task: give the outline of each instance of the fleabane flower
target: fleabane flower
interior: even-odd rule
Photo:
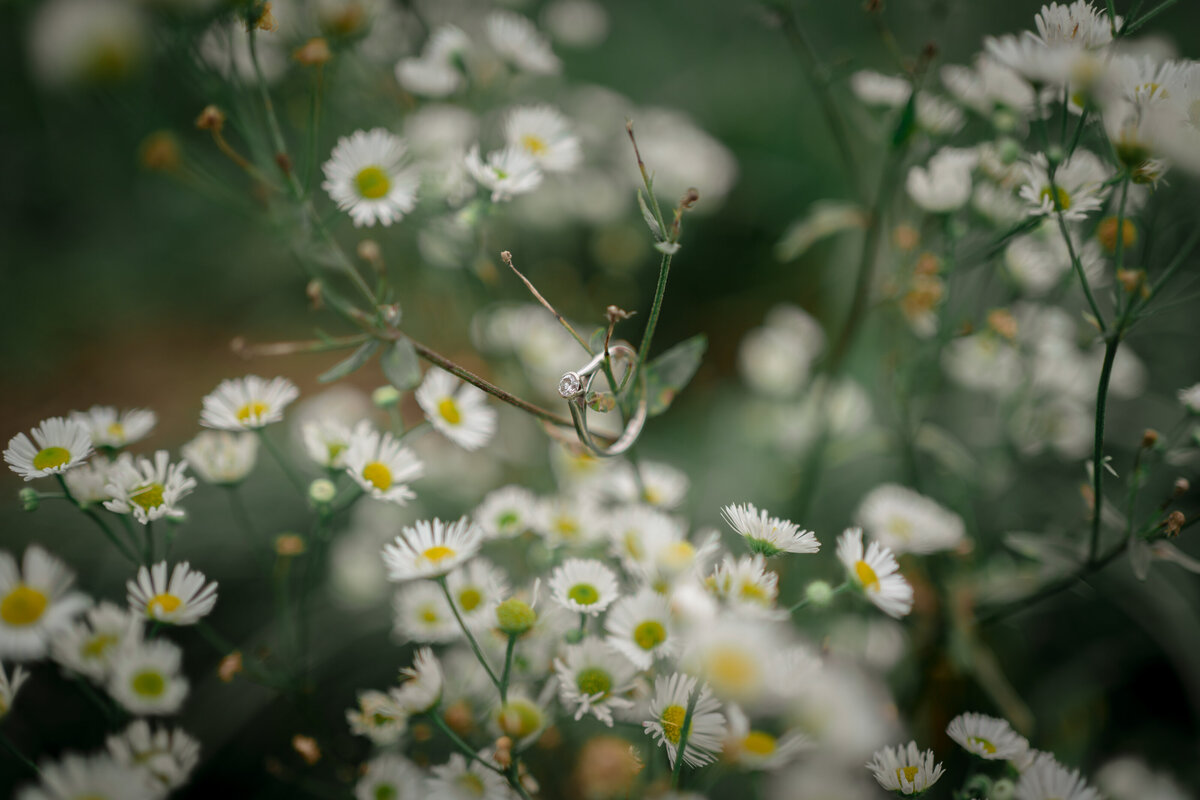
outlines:
[[[222,381],[214,391],[204,397],[202,402],[201,423],[204,427],[232,431],[255,430],[281,420],[285,408],[299,396],[299,389],[286,378],[276,377],[268,381],[254,374],[246,377]]]
[[[20,664],[14,667],[10,676],[5,670],[3,663],[0,663],[0,721],[8,714],[12,707],[15,697],[24,683],[29,678],[29,674]]]
[[[550,577],[549,586],[552,597],[557,604],[569,611],[594,616],[601,613],[616,600],[619,590],[615,574],[600,561],[592,559],[568,559],[556,568]]]
[[[495,410],[487,405],[486,394],[477,388],[462,382],[449,373],[437,368],[430,368],[414,394],[419,405],[433,427],[456,444],[468,451],[473,451],[485,446],[495,433],[497,416]]]
[[[728,730],[725,738],[722,755],[744,769],[761,770],[774,770],[785,766],[801,752],[812,747],[814,743],[800,730],[790,730],[780,735],[752,726],[750,719],[738,705],[732,703],[726,707],[728,719]]]
[[[533,528],[538,514],[538,501],[535,495],[524,487],[513,485],[490,492],[483,500],[472,515],[479,525],[488,539],[511,538],[519,535]]]
[[[136,579],[127,582],[129,608],[133,612],[148,619],[176,625],[192,625],[210,613],[216,603],[218,586],[216,582],[207,583],[204,574],[192,569],[187,561],[174,566],[168,581],[166,560],[149,567],[140,566]]]
[[[369,131],[358,130],[348,137],[340,137],[328,161],[321,166],[325,177],[322,187],[341,210],[350,215],[356,227],[391,224],[400,220],[415,207],[420,172],[410,165],[404,140],[383,128],[376,128]]]
[[[181,672],[182,653],[178,646],[164,639],[155,639],[132,643],[118,651],[113,657],[111,673],[107,687],[109,694],[131,713],[138,716],[172,714],[180,708],[188,693],[188,682]]]
[[[243,481],[254,468],[258,450],[258,438],[250,433],[235,433],[227,431],[204,431],[181,447],[181,452],[191,467],[206,483],[224,486],[233,486]]]
[[[109,602],[105,601],[86,611],[82,620],[77,621],[69,627],[55,633],[50,640],[50,657],[68,671],[85,676],[98,683],[105,681],[109,675],[114,654],[124,647],[140,641],[143,633],[141,618]]]
[[[933,750],[920,751],[915,742],[910,742],[907,746],[885,747],[874,754],[872,761],[866,765],[880,785],[887,790],[907,795],[922,794],[940,778],[944,771],[940,763],[935,764]]]
[[[684,751],[682,755],[684,763],[694,768],[705,766],[715,760],[721,749],[725,728],[725,717],[720,711],[720,705],[706,683],[698,688],[699,693],[686,728],[687,709],[697,688],[697,680],[681,673],[675,673],[669,676],[659,675],[655,680],[654,696],[649,707],[650,719],[643,722],[645,732],[653,737],[658,745],[665,747],[672,769],[679,756],[679,747],[687,733]]]
[[[168,792],[183,786],[199,762],[201,744],[180,728],[154,728],[145,720],[139,719],[130,724],[121,734],[109,736],[106,741],[107,750],[117,762],[130,769],[144,769]]]
[[[561,63],[549,44],[529,19],[517,13],[505,10],[497,10],[489,14],[484,23],[486,36],[492,47],[503,60],[524,71],[536,74],[549,75],[557,74],[561,69]]]
[[[162,790],[145,769],[123,765],[107,753],[84,756],[74,753],[66,753],[59,761],[44,761],[39,764],[40,779],[38,783],[23,789],[17,796],[21,800],[57,800],[83,798],[87,800],[156,800],[164,795]]]
[[[116,514],[132,514],[137,521],[144,525],[164,517],[181,518],[186,514],[177,504],[180,500],[190,494],[197,485],[196,479],[184,474],[189,464],[185,459],[171,465],[169,452],[161,449],[155,453],[153,461],[144,457],[133,458],[125,454],[109,469],[106,490],[113,498],[104,502],[104,507]]]
[[[313,462],[323,468],[330,470],[340,470],[346,468],[345,459],[356,432],[360,428],[364,433],[370,430],[370,423],[365,420],[361,421],[354,429],[336,419],[330,418],[305,422],[300,429],[306,453]]]
[[[466,154],[464,162],[469,173],[480,185],[491,191],[491,199],[493,203],[510,200],[515,196],[529,192],[538,187],[543,179],[543,174],[533,157],[522,149],[511,146],[488,153],[486,161],[481,157],[479,147],[476,143]]]
[[[1193,414],[1200,414],[1200,382],[1189,387],[1178,390],[1177,397],[1179,401],[1187,411]]]
[[[27,482],[42,477],[62,473],[82,463],[92,453],[92,442],[88,427],[79,421],[58,417],[42,420],[31,432],[32,440],[24,433],[19,433],[11,438],[3,454],[5,462]]]
[[[446,763],[431,768],[432,777],[427,780],[423,792],[419,795],[427,800],[506,800],[513,795],[505,779],[495,772],[486,768],[475,761],[468,762],[462,755],[454,752]]]
[[[1080,46],[1091,49],[1100,48],[1112,42],[1112,23],[1105,12],[1097,8],[1088,0],[1077,0],[1071,4],[1053,2],[1042,7],[1034,18],[1039,38],[1049,46],[1065,45]],[[1122,17],[1118,16],[1114,20],[1117,28],[1121,27]]]
[[[427,581],[417,581],[403,586],[396,593],[393,603],[394,616],[393,631],[401,641],[444,643],[460,638],[463,634],[439,587]]]
[[[531,743],[545,729],[548,719],[546,711],[540,703],[521,692],[510,689],[506,701],[496,706],[490,713],[491,722],[502,734],[511,737],[517,744]]]
[[[82,506],[101,503],[112,498],[106,488],[109,482],[108,474],[114,462],[101,455],[94,455],[91,459],[64,473],[63,478],[74,500]]]
[[[870,601],[887,614],[896,618],[903,617],[911,611],[913,600],[913,589],[898,571],[899,567],[892,550],[872,541],[864,553],[862,528],[851,528],[843,532],[838,541],[837,555],[845,567],[850,578],[865,594]]]
[[[1101,800],[1101,795],[1095,789],[1090,787],[1077,770],[1072,770],[1061,764],[1050,753],[1040,753],[1034,759],[1031,765],[1022,771],[1016,786],[1016,800]]]
[[[780,682],[793,679],[779,674],[780,661],[778,657],[781,645],[777,631],[766,626],[762,621],[725,615],[692,627],[688,632],[685,649],[680,664],[689,674],[702,675],[718,697],[747,706],[757,707],[767,702]]]
[[[355,800],[418,800],[423,777],[419,769],[410,760],[394,753],[381,753],[367,762],[364,773],[355,786]]]
[[[408,717],[395,703],[389,695],[374,689],[358,693],[356,708],[348,709],[346,713],[347,722],[352,734],[368,737],[375,745],[385,746],[396,743],[406,730]]]
[[[689,479],[684,472],[668,464],[641,460],[636,466],[630,463],[623,464],[612,472],[602,488],[620,502],[633,504],[641,503],[667,511],[676,509],[685,499],[689,486]]]
[[[668,656],[676,651],[675,637],[672,632],[670,607],[668,598],[648,588],[643,588],[635,594],[622,597],[613,604],[604,621],[608,644],[627,658],[639,669],[649,669],[657,658]]]
[[[1080,148],[1058,166],[1054,173],[1054,184],[1052,188],[1047,157],[1041,153],[1035,154],[1024,167],[1024,182],[1019,191],[1020,197],[1026,202],[1027,212],[1031,215],[1049,215],[1058,213],[1059,208],[1065,220],[1083,220],[1091,212],[1100,209],[1107,190],[1104,185],[1109,176],[1109,171],[1095,154]]]
[[[503,572],[486,559],[478,558],[473,560],[447,575],[447,588],[465,622],[472,627],[492,625],[495,619],[495,608],[502,599],[509,594],[509,588]]]
[[[856,516],[858,522],[873,538],[896,553],[910,552],[923,554],[956,548],[966,535],[962,518],[931,499],[903,486],[892,484],[883,484],[874,489],[861,501]]]
[[[346,471],[364,491],[377,499],[403,506],[416,495],[407,483],[424,475],[424,464],[412,451],[389,433],[377,431],[367,426],[359,426],[355,430],[344,460]]]
[[[405,527],[392,543],[385,545],[382,553],[389,580],[400,582],[422,578],[442,577],[477,554],[482,542],[482,531],[465,516],[452,523],[437,519],[416,522],[414,527]]]
[[[722,508],[722,514],[733,530],[742,536],[752,551],[769,557],[784,553],[815,553],[819,551],[820,545],[814,533],[800,529],[795,523],[770,516],[767,511],[757,509],[751,502],[741,505],[729,505]]]
[[[453,25],[442,25],[433,31],[419,57],[406,58],[397,63],[395,73],[398,83],[406,90],[419,96],[435,98],[446,97],[462,89],[466,81],[461,67],[472,44],[465,32]]]
[[[522,150],[532,157],[539,167],[546,172],[567,172],[576,168],[582,159],[579,138],[572,133],[568,121],[561,112],[549,105],[518,106],[509,111],[504,122],[505,139],[508,145]]]
[[[636,670],[630,662],[598,639],[590,638],[579,644],[566,647],[561,658],[554,661],[554,669],[558,678],[560,700],[577,721],[588,713],[611,728],[613,722],[613,710],[632,708],[634,702],[623,696],[632,689]]]
[[[1026,739],[1015,732],[1005,720],[976,713],[963,713],[951,720],[946,731],[951,738],[970,753],[987,760],[1017,760],[1028,751],[1029,745]]]
[[[442,696],[443,684],[443,675],[440,663],[428,646],[417,651],[412,667],[404,668],[400,671],[404,681],[399,688],[391,689],[390,697],[405,714],[417,714],[429,711],[436,706]]]
[[[970,200],[972,191],[972,172],[979,159],[975,150],[945,147],[932,157],[925,167],[915,166],[910,169],[906,182],[906,188],[910,197],[923,210],[933,213],[948,213],[963,207]]]
[[[83,412],[76,411],[71,413],[71,419],[86,426],[91,436],[93,446],[101,446],[118,449],[145,438],[155,426],[157,418],[154,412],[146,409],[134,409],[119,411],[113,406],[94,406]]]
[[[706,581],[706,586],[717,596],[742,612],[765,618],[777,618],[786,617],[786,613],[775,607],[778,591],[778,574],[767,570],[765,557],[761,553],[736,559],[727,554]]]
[[[75,575],[64,563],[37,545],[30,545],[25,549],[20,568],[14,556],[5,551],[0,551],[0,658],[20,661],[41,659],[46,653],[49,640],[61,631],[70,627],[73,618],[90,605],[90,600],[83,594],[69,591]]]

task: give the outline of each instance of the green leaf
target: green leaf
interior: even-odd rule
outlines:
[[[891,143],[893,148],[898,148],[905,144],[911,136],[916,127],[916,111],[917,93],[914,88],[902,112],[893,134]]]
[[[648,412],[650,416],[660,414],[668,408],[676,396],[689,382],[697,370],[707,347],[707,338],[702,334],[698,334],[675,345],[647,364],[644,370],[644,378],[649,399]]]
[[[380,364],[386,378],[395,388],[405,391],[415,388],[421,381],[421,373],[417,354],[410,340],[406,338],[400,338],[381,355]]]
[[[656,240],[660,241],[664,239],[662,231],[654,215],[648,206],[640,188],[637,192],[638,204],[645,222]]]
[[[332,382],[343,378],[351,374],[366,364],[380,346],[379,340],[371,339],[360,346],[348,357],[334,366],[326,372],[319,376],[318,380],[323,383]]]

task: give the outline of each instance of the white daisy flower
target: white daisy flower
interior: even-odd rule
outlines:
[[[862,102],[868,105],[886,107],[898,107],[904,105],[911,95],[912,87],[910,81],[897,76],[885,75],[871,70],[860,70],[850,77],[851,90]]]
[[[188,682],[181,672],[182,653],[178,646],[164,639],[152,639],[131,644],[114,653],[110,678],[107,687],[109,694],[130,712],[139,716],[175,713],[181,706],[188,693]]]
[[[478,523],[487,539],[510,538],[517,536],[529,530],[534,526],[538,508],[538,501],[533,493],[521,486],[512,485],[490,492],[475,510],[472,516]]]
[[[468,762],[461,754],[455,753],[450,756],[448,763],[430,768],[433,776],[428,779],[420,796],[429,800],[508,800],[513,794],[504,778],[474,761]]]
[[[874,754],[872,761],[866,765],[881,786],[887,790],[909,795],[923,793],[940,778],[944,771],[940,763],[935,764],[933,750],[919,751],[915,742],[910,742],[907,746],[885,747]]]
[[[1091,49],[1100,48],[1112,42],[1112,23],[1106,13],[1094,7],[1089,0],[1077,0],[1069,5],[1053,2],[1042,7],[1034,18],[1039,38],[1049,46],[1063,45],[1080,46]],[[1119,30],[1123,20],[1119,15],[1114,21]]]
[[[255,466],[259,444],[257,437],[250,433],[236,433],[225,431],[204,431],[181,447],[181,455],[185,457],[192,468],[204,481],[210,484],[228,486],[236,485],[245,479]]]
[[[412,762],[402,756],[392,753],[383,753],[371,759],[365,766],[365,772],[355,785],[355,800],[418,800],[421,796],[420,787],[423,781],[422,773]]]
[[[421,384],[414,393],[415,397],[427,420],[441,433],[464,449],[471,451],[481,448],[492,438],[496,428],[496,411],[488,406],[486,394],[474,386],[462,382],[449,373],[436,367],[427,371]]]
[[[107,679],[115,653],[125,646],[138,643],[142,636],[142,624],[140,618],[110,602],[104,601],[85,612],[84,619],[54,634],[50,641],[50,657],[66,669],[89,678],[98,683]]]
[[[424,97],[441,98],[451,95],[463,88],[465,81],[461,66],[472,46],[471,41],[461,29],[453,25],[443,25],[434,30],[427,41],[420,57],[402,59],[396,66],[395,72],[398,83],[407,91]]]
[[[203,398],[200,422],[205,427],[232,431],[255,430],[282,419],[284,409],[299,396],[299,390],[292,382],[280,376],[268,381],[254,374],[241,378],[223,380],[213,392]]]
[[[917,97],[915,112],[917,125],[932,136],[949,136],[961,129],[965,123],[965,115],[958,106],[936,95],[926,92],[920,92]]]
[[[373,497],[402,506],[417,496],[407,483],[424,476],[424,464],[412,451],[389,433],[377,431],[361,424],[354,430],[349,447],[345,454],[344,463],[346,471],[364,491]]]
[[[377,223],[387,226],[400,220],[415,207],[420,173],[408,163],[406,144],[402,139],[383,128],[376,128],[369,131],[358,130],[348,137],[340,137],[328,161],[321,166],[325,177],[322,187],[342,210],[348,212],[356,227],[372,226]]]
[[[311,460],[318,465],[328,470],[340,470],[346,468],[345,459],[355,435],[356,429],[335,418],[325,418],[318,420],[305,422],[301,427],[301,434],[306,452]],[[364,432],[370,429],[370,423],[364,420],[357,424]]]
[[[821,546],[814,533],[800,529],[797,525],[789,521],[769,516],[767,511],[757,509],[752,503],[740,505],[731,504],[722,508],[722,514],[733,530],[742,536],[752,551],[769,557],[784,553],[817,553]]]
[[[984,37],[985,52],[987,56],[1033,83],[1060,86],[1066,85],[1070,79],[1073,65],[1083,53],[1083,48],[1068,44],[1052,47],[1031,32],[1023,32],[1018,35],[1010,34],[998,37]]]
[[[957,101],[985,116],[989,116],[998,111],[1005,111],[1017,114],[1023,117],[1032,112],[1035,100],[1032,88],[1017,73],[984,54],[979,54],[975,59],[972,67],[953,65],[943,66],[940,71],[941,81]]]
[[[395,593],[393,608],[394,612],[393,631],[401,641],[440,643],[452,641],[461,637],[462,632],[439,587],[428,581],[419,581],[405,586]]]
[[[145,618],[176,625],[192,625],[210,613],[216,603],[218,586],[216,582],[205,583],[205,576],[200,572],[191,569],[188,562],[178,563],[167,580],[167,562],[163,560],[149,568],[140,566],[136,579],[127,582],[129,608],[132,612]]]
[[[549,587],[553,600],[566,610],[591,616],[599,615],[617,598],[619,591],[616,575],[600,561],[593,559],[573,559],[567,560],[554,569],[549,581]]]
[[[1081,220],[1087,218],[1088,213],[1100,209],[1107,190],[1103,183],[1109,178],[1110,171],[1099,158],[1089,151],[1080,148],[1058,166],[1054,178],[1058,201],[1064,220]],[[1023,168],[1025,180],[1019,191],[1020,197],[1026,201],[1028,214],[1033,215],[1051,215],[1056,213],[1056,205],[1051,187],[1046,156],[1038,152]]]
[[[726,707],[729,726],[724,743],[722,755],[744,769],[755,770],[775,770],[784,767],[800,753],[813,747],[813,741],[800,730],[790,730],[779,736],[765,730],[753,728],[749,718],[737,704],[731,704]]]
[[[485,559],[477,558],[447,575],[447,588],[465,622],[471,627],[490,626],[494,625],[496,605],[509,594],[509,587],[503,572]]]
[[[677,672],[669,676],[659,676],[655,678],[654,696],[649,706],[650,720],[642,722],[645,732],[656,740],[657,744],[666,748],[670,765],[674,768],[679,746],[684,737],[686,712],[697,683],[695,678]],[[720,712],[720,704],[713,696],[709,687],[705,684],[699,688],[699,695],[686,729],[687,735],[683,757],[684,763],[693,768],[701,767],[714,761],[721,748],[725,730],[725,717]]]
[[[62,473],[82,463],[92,453],[92,442],[87,426],[77,421],[53,416],[43,421],[31,431],[33,441],[22,432],[11,438],[3,456],[6,463],[26,481],[45,476]]]
[[[1178,390],[1177,397],[1180,403],[1184,406],[1186,410],[1194,414],[1200,414],[1200,382],[1189,387]]]
[[[1101,800],[1101,796],[1095,789],[1090,787],[1078,771],[1069,769],[1056,761],[1051,753],[1038,753],[1030,766],[1023,770],[1016,786],[1016,800]]]
[[[102,503],[112,498],[106,488],[109,482],[108,474],[114,462],[103,456],[94,455],[91,459],[62,474],[73,499],[82,506]]]
[[[0,663],[0,721],[11,711],[15,697],[24,683],[29,678],[29,674],[21,665],[17,665],[12,669],[11,677],[6,673],[3,663]]]
[[[135,409],[120,411],[112,406],[94,406],[84,412],[75,411],[69,416],[72,420],[86,426],[90,433],[93,446],[101,446],[118,449],[145,438],[156,424],[157,418],[153,411],[142,409]]]
[[[735,559],[730,555],[726,555],[723,561],[706,580],[706,585],[720,598],[741,612],[765,618],[786,618],[786,613],[776,608],[778,592],[778,574],[766,569],[766,559],[760,553]]]
[[[909,195],[920,208],[931,213],[947,213],[962,208],[971,199],[972,187],[972,171],[979,160],[977,153],[970,149],[944,147],[930,159],[926,167],[914,166],[909,170],[906,186]]]
[[[569,46],[579,48],[590,48],[600,45],[607,37],[609,30],[608,14],[600,3],[593,0],[557,0],[544,8],[542,15],[542,22],[554,38],[560,42]]]
[[[1029,749],[1028,741],[1014,731],[1005,720],[976,713],[964,713],[954,718],[949,724],[946,730],[947,734],[962,747],[973,754],[987,760],[1003,760],[1010,761],[1018,759]]]
[[[649,528],[644,532],[642,543],[645,556],[633,566],[633,571],[657,592],[666,594],[678,583],[702,578],[711,559],[720,549],[718,532],[711,529],[699,532],[696,537],[700,543],[696,545],[686,537],[684,529],[681,525],[671,528],[657,526]]]
[[[132,514],[139,523],[144,524],[166,517],[182,518],[186,513],[176,504],[192,492],[197,485],[196,480],[184,474],[188,464],[185,459],[171,465],[169,452],[160,450],[155,453],[153,461],[140,456],[135,459],[125,454],[114,464],[108,474],[109,482],[105,489],[113,499],[104,502],[104,507],[116,514]]]
[[[567,119],[561,112],[549,105],[518,106],[509,111],[504,122],[505,142],[511,147],[522,150],[532,157],[542,170],[549,173],[570,171],[576,168],[582,160],[579,137],[573,134]]]
[[[678,508],[686,497],[690,482],[685,473],[668,464],[648,461],[639,461],[636,466],[631,463],[623,463],[614,469],[602,488],[619,502],[631,504],[642,503],[664,510],[673,510]]]
[[[478,144],[471,146],[463,162],[471,176],[485,188],[491,190],[491,199],[493,203],[506,201],[517,195],[527,193],[538,187],[544,178],[533,157],[521,149],[510,147],[490,152],[485,163],[481,156]]]
[[[76,576],[64,563],[37,545],[26,547],[20,568],[13,556],[5,551],[0,551],[0,658],[22,661],[40,659],[46,655],[49,640],[59,632],[70,627],[73,618],[89,606],[91,601],[84,594],[68,591]]]
[[[1041,228],[1028,235],[1014,238],[1005,249],[1004,264],[1010,274],[1023,291],[1032,296],[1042,296],[1060,284],[1073,267],[1070,253],[1056,225],[1050,219]],[[1083,238],[1078,231],[1072,231],[1071,235],[1075,253],[1092,286],[1102,285],[1105,281],[1106,263],[1102,255],[1100,243],[1094,238]]]
[[[561,63],[546,40],[530,20],[514,12],[499,9],[489,14],[484,23],[486,35],[491,46],[502,59],[521,70],[536,74],[548,75],[557,74],[561,69]]]
[[[793,678],[776,674],[776,657],[781,645],[777,631],[766,627],[763,622],[725,615],[689,628],[681,665],[689,674],[702,675],[718,697],[747,706],[757,707],[768,700],[773,687]]]
[[[82,798],[89,800],[159,800],[164,793],[145,769],[121,764],[107,753],[84,756],[73,753],[67,753],[57,762],[44,761],[39,766],[40,775],[38,784],[24,788],[16,797],[20,800],[58,800]]]
[[[407,729],[407,715],[397,706],[392,698],[383,692],[368,690],[358,694],[358,707],[346,710],[346,718],[352,734],[368,737],[375,745],[384,746],[396,743]]]
[[[1023,370],[1020,354],[1011,342],[989,330],[984,330],[970,335],[954,339],[944,347],[941,358],[941,366],[951,379],[965,388],[986,392],[1000,396],[1008,396],[1020,382]]]
[[[892,551],[876,542],[871,542],[864,555],[861,528],[849,528],[838,539],[837,555],[845,567],[852,581],[861,588],[870,601],[890,616],[897,618],[907,615],[911,611],[913,600],[913,589],[898,571],[899,567]]]
[[[896,553],[910,552],[923,554],[956,548],[965,538],[965,528],[962,518],[931,499],[900,485],[883,483],[867,494],[861,502],[855,518],[871,537]]]
[[[614,603],[605,620],[606,640],[611,647],[626,657],[639,669],[649,669],[656,659],[672,655],[676,650],[676,644],[672,629],[669,599],[648,588],[643,588],[634,595],[622,597]]]
[[[562,495],[549,498],[540,503],[534,523],[535,530],[545,538],[547,546],[583,546],[595,540],[603,534],[606,516],[601,510],[594,495],[581,493],[574,496]]]
[[[465,516],[452,523],[437,519],[416,522],[414,527],[404,527],[400,535],[383,549],[383,559],[388,571],[389,580],[400,582],[421,578],[442,577],[473,557],[478,551],[482,543],[482,531]]]
[[[613,711],[633,707],[633,702],[624,696],[634,687],[635,669],[631,663],[598,639],[590,638],[579,644],[566,647],[563,656],[554,662],[554,669],[558,679],[560,700],[577,721],[588,713],[611,728],[613,724]]]
[[[429,711],[436,706],[441,698],[443,686],[443,675],[441,665],[428,646],[417,651],[412,667],[400,669],[403,682],[399,688],[392,689],[389,693],[396,705],[406,714],[417,714]]]
[[[183,786],[199,762],[201,744],[180,728],[164,728],[152,729],[148,721],[139,719],[135,721],[120,734],[109,736],[106,741],[107,750],[117,762],[130,769],[139,768],[146,770],[168,792]]]
[[[629,571],[640,569],[650,561],[649,548],[660,541],[683,541],[685,532],[680,521],[660,511],[644,505],[628,505],[619,508],[609,515],[603,525],[610,538],[610,552],[621,560]]]

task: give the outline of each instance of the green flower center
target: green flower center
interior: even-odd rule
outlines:
[[[374,800],[396,800],[399,796],[397,789],[393,785],[387,784],[380,784],[375,789],[373,794]]]
[[[608,696],[612,688],[612,676],[605,670],[594,666],[580,671],[576,677],[577,687],[582,694],[591,697],[599,695],[601,699]]]
[[[985,738],[978,736],[969,736],[966,741],[989,755],[995,754],[997,750],[996,744]]]
[[[1062,186],[1057,187],[1058,207],[1064,210],[1068,210],[1071,206],[1071,196]],[[1042,200],[1049,200],[1053,202],[1054,195],[1051,192],[1051,187],[1044,187],[1039,195]]]
[[[634,642],[642,649],[648,651],[663,643],[666,639],[666,630],[662,624],[654,620],[648,620],[639,624],[633,631]]]
[[[483,598],[482,593],[477,589],[472,587],[462,590],[459,594],[459,605],[465,611],[469,612],[478,607]]]
[[[590,584],[580,583],[571,587],[567,593],[568,598],[580,605],[593,605],[598,601],[600,596],[598,590]]]
[[[367,199],[379,199],[385,197],[390,191],[391,181],[387,173],[378,166],[368,166],[358,172],[354,179],[356,188],[360,196]]]
[[[147,697],[157,697],[163,694],[167,684],[161,673],[147,670],[134,675],[131,682],[131,687],[136,694]]]
[[[35,469],[42,470],[48,470],[60,467],[70,461],[71,457],[70,452],[65,448],[54,446],[43,449],[35,455],[32,462]]]
[[[156,483],[151,484],[134,490],[130,495],[131,500],[146,511],[150,511],[163,505],[165,488],[162,484]]]

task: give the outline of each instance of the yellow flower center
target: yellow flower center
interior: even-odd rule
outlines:
[[[107,434],[112,438],[118,440],[124,439],[126,435],[125,429],[122,423],[118,422],[113,422],[106,427]]]
[[[436,611],[431,607],[426,607],[422,611],[420,615],[422,621],[429,624],[433,624],[439,621],[439,617]]]
[[[462,420],[462,416],[458,406],[453,397],[447,396],[438,402],[437,409],[440,416],[448,423],[452,425],[459,425]]]
[[[134,490],[130,495],[130,499],[144,510],[149,511],[163,505],[165,487],[161,484],[157,483],[153,483],[148,485]]]
[[[906,541],[911,538],[913,531],[913,526],[909,519],[899,516],[894,516],[889,520],[888,529],[893,535],[899,539]]]
[[[521,138],[521,144],[527,152],[536,157],[545,154],[549,149],[546,141],[542,138],[534,134],[524,134]]]
[[[643,499],[647,504],[654,505],[659,505],[663,500],[662,494],[656,489],[647,485],[643,491]]]
[[[165,593],[154,596],[147,605],[147,610],[151,616],[157,616],[158,612],[169,614],[177,610],[182,604],[181,599],[174,595]]]
[[[377,461],[373,461],[365,465],[362,470],[362,477],[380,491],[387,491],[393,482],[391,471],[387,465]]]
[[[255,401],[242,406],[237,412],[236,417],[239,422],[255,421],[259,421],[268,410],[268,405],[259,401]]]
[[[40,619],[45,611],[48,604],[48,598],[44,593],[21,582],[7,594],[0,603],[0,618],[9,625],[18,627],[32,625]]]
[[[71,457],[70,453],[66,448],[55,446],[44,448],[33,457],[33,467],[38,470],[48,470],[60,467],[70,461]]]
[[[166,681],[160,673],[148,670],[135,674],[131,681],[131,687],[135,693],[148,697],[159,697],[166,688]]]
[[[378,166],[368,166],[358,172],[354,179],[356,188],[360,196],[367,199],[379,199],[385,197],[390,192],[391,181],[387,173]]]
[[[742,743],[742,748],[748,752],[758,756],[769,756],[775,752],[777,744],[777,738],[763,731],[752,730],[744,739]]]
[[[86,642],[81,649],[81,655],[86,659],[99,659],[103,657],[107,650],[118,642],[118,638],[111,634],[102,633],[94,636]]]
[[[662,726],[665,738],[673,744],[678,744],[681,737],[682,728],[686,715],[685,707],[678,705],[670,705],[660,714],[660,722]]]
[[[421,554],[424,558],[435,563],[438,563],[445,559],[456,555],[456,551],[449,547],[442,545],[436,545],[427,549]]]
[[[347,448],[347,444],[340,442],[331,442],[327,444],[327,459],[328,463],[333,464],[336,460]]]
[[[633,635],[634,642],[643,650],[651,650],[666,640],[666,631],[663,625],[657,621],[647,620],[638,625],[634,630]]]
[[[582,583],[572,586],[567,593],[568,598],[581,605],[591,605],[597,602],[600,596],[598,590],[590,584]]]
[[[688,542],[682,541],[674,543],[662,551],[661,560],[664,566],[673,569],[681,569],[691,564],[694,558],[695,552],[695,548]]]
[[[481,778],[477,775],[470,772],[465,772],[458,779],[458,784],[472,794],[480,797],[484,796],[485,791],[485,787]]]
[[[459,605],[465,611],[471,611],[478,607],[482,599],[482,594],[477,588],[467,588],[459,593]]]
[[[637,531],[633,530],[628,530],[623,537],[623,541],[625,552],[632,558],[640,561],[644,554],[639,535]]]
[[[591,697],[598,695],[602,698],[607,696],[612,688],[612,679],[608,672],[600,668],[593,667],[580,671],[576,677],[577,687],[582,694]]]
[[[757,664],[746,654],[740,651],[726,648],[717,651],[710,656],[708,673],[713,683],[726,690],[736,692],[749,688],[753,684],[759,673]]]
[[[389,784],[381,784],[376,786],[373,796],[375,800],[397,800],[399,795],[396,788]]]
[[[876,590],[880,587],[880,582],[876,573],[872,567],[864,561],[860,560],[854,564],[854,571],[857,579],[864,588],[870,590]]]
[[[748,582],[741,585],[739,592],[741,599],[757,603],[761,605],[770,605],[771,598],[764,588],[756,583]]]
[[[990,755],[996,753],[997,749],[994,743],[984,737],[976,736],[970,736],[966,738],[968,743],[980,749]]]
[[[897,780],[903,785],[904,782],[913,783],[919,771],[918,766],[905,766],[896,768]]]
[[[560,516],[554,520],[554,527],[557,533],[564,538],[573,538],[577,536],[580,529],[578,524],[574,519],[564,516]]]
[[[1068,210],[1071,206],[1071,196],[1062,186],[1057,187],[1058,206],[1063,210]],[[1040,197],[1043,200],[1049,200],[1053,203],[1054,196],[1051,192],[1051,188],[1047,186],[1041,190]]]

